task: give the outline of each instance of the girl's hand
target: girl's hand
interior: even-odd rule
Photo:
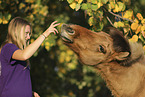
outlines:
[[[56,22],[58,21],[53,21],[55,22],[52,22],[48,29],[42,34],[46,36],[44,37],[48,37],[49,34],[53,32],[54,34],[58,33],[58,31],[55,27],[61,24]]]
[[[34,97],[41,97],[37,94],[39,93],[33,92]]]

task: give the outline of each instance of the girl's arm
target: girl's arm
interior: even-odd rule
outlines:
[[[48,37],[50,33],[52,33],[53,31],[54,35],[56,31],[58,33],[57,29],[55,27],[59,25],[59,22],[58,24],[54,24],[58,21],[54,21],[50,26],[43,34],[44,35],[41,35],[32,43],[25,48],[24,49],[24,50],[17,49],[19,50],[17,50],[13,53],[12,58],[18,60],[26,60],[30,58],[37,50],[43,41],[44,41],[45,37]]]

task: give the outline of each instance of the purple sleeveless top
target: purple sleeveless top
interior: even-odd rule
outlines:
[[[31,84],[30,71],[29,67],[25,68],[27,65],[25,61],[21,61],[12,59],[12,56],[14,52],[18,49],[20,49],[15,45],[10,43],[6,43],[8,44],[4,45],[1,51],[0,56],[0,97],[32,97],[32,88]]]

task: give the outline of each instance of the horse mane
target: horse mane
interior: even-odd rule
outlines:
[[[130,66],[134,63],[140,61],[138,60],[143,59],[144,55],[144,51],[141,43],[133,42],[130,41],[129,43],[131,51],[131,54],[129,58],[121,63],[121,65],[126,66]]]

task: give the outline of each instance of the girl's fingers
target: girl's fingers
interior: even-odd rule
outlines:
[[[56,33],[59,33],[57,29],[55,27],[54,30]]]
[[[54,23],[53,21],[51,25],[55,25],[53,24],[57,23],[57,21],[54,21]]]

